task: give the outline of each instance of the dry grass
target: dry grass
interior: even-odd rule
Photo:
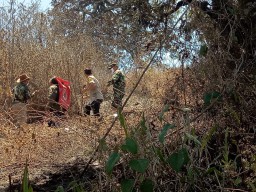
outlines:
[[[151,163],[147,171],[143,176],[153,180],[158,191],[239,191],[252,190],[255,183],[255,117],[255,71],[250,60],[245,66],[243,58],[236,58],[226,48],[231,46],[232,41],[223,39],[210,22],[200,22],[201,14],[193,11],[190,26],[202,30],[209,44],[209,50],[204,57],[192,59],[195,47],[185,45],[176,38],[177,44],[181,47],[179,51],[181,63],[190,63],[190,70],[183,66],[178,69],[159,69],[150,68],[124,109],[125,116],[129,133],[138,141],[140,149],[138,157],[149,159]],[[12,30],[4,29],[0,31],[0,101],[1,105],[0,118],[0,168],[0,185],[7,186],[9,174],[13,180],[19,180],[27,158],[29,163],[30,179],[34,180],[48,172],[57,172],[61,166],[82,159],[81,170],[97,146],[100,139],[111,125],[113,118],[111,114],[115,112],[110,109],[110,100],[106,100],[103,104],[102,109],[104,120],[100,122],[76,115],[80,111],[83,104],[81,88],[85,80],[82,72],[85,67],[92,67],[95,75],[101,83],[104,94],[111,95],[111,89],[105,86],[111,75],[105,66],[111,61],[105,55],[110,54],[97,44],[90,35],[74,30],[75,34],[68,36],[63,35],[63,26],[57,23],[54,29],[59,31],[55,31],[48,28],[49,22],[44,14],[36,14],[32,11],[19,10],[20,17],[10,23]],[[32,100],[36,105],[35,109],[43,109],[47,101],[48,79],[54,75],[62,77],[72,82],[72,107],[69,112],[70,117],[62,122],[60,128],[49,128],[43,123],[29,124],[21,129],[17,129],[9,122],[8,109],[11,103],[11,89],[15,84],[15,77],[24,72],[33,78],[30,85],[31,90],[40,89],[39,94]],[[103,170],[106,161],[113,150],[120,149],[125,137],[123,130],[118,121],[106,139],[107,149],[101,150],[93,158],[100,169],[95,180],[92,184],[94,191],[101,191],[120,190],[120,181],[124,178],[132,178],[139,182],[142,176],[132,171],[128,166],[129,160],[135,157],[130,154],[124,154],[113,172],[114,177],[108,176]],[[179,173],[174,172],[171,168],[160,160],[152,150],[156,146],[166,158],[175,151],[184,146],[188,149],[190,160],[189,164]],[[213,91],[221,92],[222,101],[217,101],[207,107],[202,96]],[[140,76],[140,72],[130,71],[127,75],[127,97]],[[167,133],[165,143],[160,145],[158,135],[166,123],[175,124],[176,128]],[[143,136],[138,132],[143,112],[145,116],[145,125],[148,130],[147,136]],[[189,124],[186,114],[181,110],[185,107],[191,109]],[[170,105],[163,115],[163,120],[159,121],[159,115],[165,105]],[[197,139],[200,143],[208,139],[203,150],[193,141]],[[41,32],[39,37],[33,37],[33,31]],[[26,19],[28,15],[34,20],[32,24]],[[234,64],[234,69],[229,68],[228,63]],[[193,135],[192,139],[187,139],[186,134]],[[47,178],[37,182],[46,182]],[[244,71],[239,67],[244,64]]]
[[[85,117],[74,115],[60,121],[60,127],[55,128],[49,127],[48,128],[46,116],[44,120],[36,123],[26,125],[20,128],[16,128],[6,117],[6,113],[1,113],[1,119],[2,125],[0,131],[1,135],[0,140],[1,145],[0,149],[1,153],[0,162],[1,171],[0,176],[0,187],[6,187],[9,185],[8,176],[10,175],[14,183],[19,182],[27,159],[29,165],[30,179],[37,182],[42,183],[47,181],[47,178],[42,180],[42,175],[53,174],[68,164],[72,164],[79,160],[86,162],[97,145],[100,139],[105,133],[114,119],[113,114],[116,112],[110,108],[110,102],[106,101],[102,104],[101,112],[104,118],[99,123],[96,118],[90,117]],[[134,103],[130,103],[125,112],[129,117],[127,121],[129,125],[138,123],[145,103],[140,103],[140,109],[134,107]],[[119,123],[116,123],[107,140],[108,145],[113,146],[117,145],[122,139],[124,136],[124,132]],[[145,100],[139,100],[142,101],[149,102]]]

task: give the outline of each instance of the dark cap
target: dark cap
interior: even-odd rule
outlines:
[[[119,66],[117,64],[113,63],[114,64],[110,64],[108,67],[108,69],[110,69],[114,67],[115,66]]]
[[[84,71],[85,74],[87,75],[91,75],[92,74],[92,70],[88,68],[87,67]]]
[[[52,84],[58,84],[58,82],[56,78],[57,77],[52,77],[49,82]]]

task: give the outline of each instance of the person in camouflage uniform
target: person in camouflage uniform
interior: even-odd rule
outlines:
[[[13,122],[18,126],[23,125],[21,124],[27,123],[27,105],[26,105],[29,99],[31,99],[32,95],[35,93],[31,94],[29,89],[28,86],[30,78],[25,74],[22,74],[17,80],[17,85],[12,89],[13,97],[13,104],[11,108],[11,115],[13,118]]]
[[[59,98],[59,91],[58,84],[57,80],[53,77],[54,78],[51,78],[49,82],[50,84],[48,96],[48,109],[52,112],[56,112],[60,111],[61,108],[58,102]]]
[[[112,78],[108,83],[108,85],[113,85],[113,98],[112,105],[114,108],[118,108],[122,107],[122,100],[125,94],[125,88],[126,84],[125,81],[125,77],[123,73],[119,70],[117,64],[111,64],[109,67],[109,69],[111,69],[113,74]]]
[[[30,78],[25,74],[24,74],[20,76],[17,81],[18,84],[14,87],[12,91],[14,96],[14,102],[28,103],[27,102],[28,100],[32,98],[31,97],[30,91],[28,87],[28,85]]]
[[[54,76],[53,78],[51,78],[49,82],[50,84],[48,96],[48,102],[47,106],[49,111],[55,116],[58,117],[62,117],[60,116],[64,115],[63,109],[58,102],[59,102],[59,89],[58,82]],[[48,123],[48,127],[57,126],[58,123],[52,120],[49,120]]]

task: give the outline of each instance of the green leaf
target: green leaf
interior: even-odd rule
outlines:
[[[29,185],[28,192],[33,192],[33,189],[31,185]]]
[[[217,126],[213,126],[209,132],[208,134],[204,135],[203,140],[202,138],[202,143],[200,151],[201,149],[201,153],[203,149],[204,150],[207,144],[212,137],[212,135],[216,132],[217,128]]]
[[[28,183],[28,173],[27,160],[26,161],[26,162],[24,170],[22,182],[22,186],[23,192],[28,192],[28,186],[29,188]]]
[[[214,91],[212,92],[211,92],[204,94],[204,99],[203,97],[204,103],[207,107],[208,106],[211,104],[212,100],[218,98],[218,101],[222,100],[221,99],[221,94],[219,92],[215,91]]]
[[[57,192],[64,192],[64,190],[63,186],[58,186],[58,188],[54,191]]]
[[[220,176],[223,174],[215,167],[212,167],[208,168],[204,175],[206,176],[209,175],[216,173],[219,177]]]
[[[115,165],[119,160],[120,158],[120,154],[116,152],[113,152],[109,157],[109,158],[106,164],[106,172],[109,174],[111,174],[113,169]]]
[[[242,182],[242,178],[241,177],[237,177],[234,181],[234,185],[237,186],[239,186]]]
[[[99,150],[104,151],[106,151],[108,149],[107,144],[105,139],[100,139],[99,142]]]
[[[22,184],[22,188],[23,192],[33,192],[33,189],[31,185],[29,185],[29,181],[28,174],[29,176],[28,171],[28,165],[27,161],[28,162],[26,158],[26,162],[23,175]]]
[[[155,153],[159,158],[162,162],[165,162],[164,156],[163,153],[162,153],[160,148],[153,147],[153,149]]]
[[[167,158],[167,161],[170,165],[176,172],[180,172],[181,168],[186,164],[188,163],[189,159],[189,158],[188,154],[187,149],[183,148],[182,149],[175,153],[174,153]]]
[[[133,154],[137,154],[138,150],[138,146],[136,140],[135,140],[131,138],[126,138],[126,140],[125,144],[121,146],[121,149],[127,151],[131,152]]]
[[[149,165],[149,160],[147,159],[139,159],[135,160],[131,160],[129,163],[129,165],[131,168],[132,169],[138,172],[143,173],[145,172]]]
[[[176,126],[173,124],[166,123],[168,124],[165,124],[159,135],[159,140],[162,144],[164,141],[164,139],[166,135],[168,130],[173,128]]]
[[[167,105],[165,105],[163,109],[160,114],[159,113],[158,119],[162,122],[164,114],[164,113],[168,111],[170,106],[168,103]]]
[[[208,48],[206,44],[202,45],[201,46],[199,52],[199,56],[206,56],[208,51]]]
[[[143,192],[153,192],[154,185],[153,181],[149,179],[145,179],[141,184],[140,186],[140,190]]]
[[[185,133],[186,137],[191,140],[195,142],[194,143],[199,145],[200,146],[201,146],[201,142],[197,139],[198,138],[188,133]]]
[[[131,179],[124,179],[126,180],[122,180],[121,183],[121,191],[124,192],[131,192],[133,189],[133,185],[134,187],[135,180]]]
[[[123,115],[121,110],[118,110],[118,114],[119,120],[121,125],[124,129],[126,137],[128,137],[128,133],[125,119],[124,115]]]
[[[142,120],[140,121],[140,125],[142,132],[143,135],[146,135],[146,132],[148,128],[147,129],[146,120],[143,112]]]

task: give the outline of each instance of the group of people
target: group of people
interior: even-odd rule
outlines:
[[[31,93],[28,86],[30,79],[26,74],[22,74],[17,80],[16,86],[12,89],[13,97],[13,104],[11,108],[13,118],[15,125],[20,125],[27,122],[27,102],[34,96],[37,91]],[[91,115],[96,116],[100,116],[100,106],[104,99],[99,81],[94,76],[91,69],[88,68],[83,71],[88,82],[83,87],[85,93],[88,94],[88,101],[84,107],[84,115],[86,116]],[[113,85],[113,94],[112,107],[117,109],[122,107],[122,100],[125,94],[125,77],[123,73],[119,69],[117,64],[111,64],[108,68],[113,72],[112,79],[108,82],[108,86]],[[63,107],[60,101],[60,90],[58,78],[54,77],[49,80],[50,85],[49,89],[47,109],[55,116],[59,117],[63,115],[67,108]],[[55,126],[56,122],[52,120],[48,120],[48,126]]]
[[[85,105],[84,112],[85,115],[91,115],[91,111],[93,112],[92,115],[96,116],[100,116],[100,106],[103,101],[103,95],[101,91],[100,83],[99,82],[94,76],[91,69],[86,69],[85,68],[84,73],[86,76],[88,81],[86,86],[84,86],[84,91],[88,93],[89,97],[89,102]],[[124,75],[118,67],[117,64],[112,64],[107,68],[111,70],[113,74],[112,79],[108,82],[108,86],[112,85],[113,87],[113,94],[112,107],[116,108],[117,109],[122,107],[122,100],[125,94],[125,88],[126,84],[125,81],[125,77]]]

